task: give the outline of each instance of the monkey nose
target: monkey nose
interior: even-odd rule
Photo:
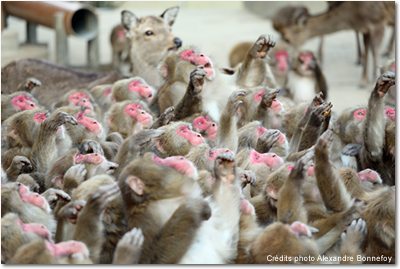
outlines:
[[[152,96],[152,94],[149,94],[148,98],[151,98]]]
[[[201,54],[198,56],[203,57],[204,57],[204,54]]]
[[[35,107],[36,107],[34,103],[31,103],[30,106],[34,108]]]
[[[93,155],[96,157],[98,157],[100,155],[96,153],[96,154]]]
[[[195,135],[200,138],[202,136],[199,134]]]
[[[145,114],[144,110],[143,112],[142,110],[141,114]]]
[[[174,45],[176,48],[180,48],[182,45],[182,40],[178,38],[175,38],[173,41]]]
[[[211,126],[214,127],[217,125],[214,123],[212,123]]]
[[[230,152],[229,148],[228,150],[227,148],[226,152]]]
[[[184,157],[180,157],[180,160],[184,160]]]
[[[86,99],[83,99],[82,102],[85,103],[87,102]]]
[[[97,124],[97,121],[93,121],[93,124]]]
[[[272,154],[272,158],[274,158],[278,156],[274,154],[273,156]]]

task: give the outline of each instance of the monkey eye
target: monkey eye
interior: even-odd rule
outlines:
[[[41,115],[40,117],[39,115],[39,119],[42,119]]]
[[[189,57],[188,53],[186,56],[187,57]]]
[[[359,112],[358,115],[362,116],[364,114],[361,112]]]
[[[198,124],[202,124],[201,120],[200,122],[199,120]]]
[[[213,157],[213,153],[211,151],[210,153],[210,157]]]
[[[133,111],[132,107],[131,109],[130,107],[129,111]]]
[[[153,32],[149,30],[148,32],[147,30],[145,34],[149,36],[149,35],[153,35]]]
[[[185,132],[184,129],[181,129],[181,132],[184,133]]]
[[[73,97],[73,99],[77,99],[77,97]]]
[[[17,102],[21,102],[20,98],[19,100],[18,98]]]
[[[256,157],[254,158],[258,160],[260,158],[258,156],[254,156]]]
[[[82,120],[82,117],[80,116],[79,115],[78,120]]]
[[[142,109],[142,107],[140,106],[138,106],[138,109]]]
[[[262,130],[261,132],[260,130],[260,134],[263,134]]]

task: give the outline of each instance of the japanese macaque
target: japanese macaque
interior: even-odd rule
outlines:
[[[395,106],[396,102],[396,91],[395,86],[391,86],[389,89],[389,93],[385,96],[387,96],[385,99],[385,103],[389,103],[390,105]],[[381,74],[382,74],[388,71],[395,73],[396,68],[395,59],[389,59],[381,68]]]
[[[94,98],[90,92],[86,90],[71,90],[61,97],[57,102],[53,103],[52,108],[55,109],[65,106],[82,107],[82,108],[87,116],[94,118],[101,122],[102,120],[102,112],[101,110],[95,101]]]
[[[162,82],[162,78],[158,74],[158,66],[161,60],[171,51],[175,51],[182,45],[182,41],[173,34],[171,32],[171,27],[174,23],[179,10],[178,6],[165,10],[160,16],[148,16],[141,18],[139,18],[129,11],[124,10],[121,14],[121,24],[126,32],[126,36],[130,41],[130,59],[133,71],[132,72],[132,76],[138,76],[146,80],[149,84],[157,89],[159,88]]]
[[[150,127],[153,122],[153,118],[151,114],[147,113],[151,111],[143,101],[132,101],[128,100],[126,101],[120,102],[113,104],[107,113],[107,121],[109,129],[109,132],[117,132],[121,134],[124,139],[131,135],[136,133],[140,131],[145,127]]]
[[[391,86],[395,85],[395,73],[388,71],[379,77],[369,99],[368,107],[363,125],[363,146],[360,154],[362,167],[363,169],[370,168],[377,171],[381,176],[384,183],[390,186],[395,185],[395,163],[394,158],[390,157],[388,153],[383,151],[385,144],[385,124],[384,97]]]
[[[262,58],[266,55],[269,49],[275,45],[275,38],[272,36],[261,35],[249,52],[244,62],[238,67],[236,72],[232,75],[221,74],[218,69],[214,67],[211,59],[193,47],[182,48],[168,55],[160,65],[160,72],[165,80],[152,102],[151,108],[155,111],[162,112],[169,106],[174,106],[177,112],[179,111],[178,103],[191,112],[188,113],[207,112],[212,119],[219,121],[221,114],[226,105],[226,101],[232,92],[237,89],[257,86],[261,84],[265,76],[265,65]]]
[[[108,111],[108,110],[113,103],[111,97],[111,93],[113,84],[107,84],[103,85],[98,85],[90,89],[90,91],[94,98],[97,104],[98,104],[102,111]]]
[[[88,180],[81,183],[77,188],[71,201],[58,211],[58,222],[55,240],[57,242],[69,240],[78,240],[79,237],[90,250],[90,257],[93,262],[98,263],[111,263],[117,243],[122,237],[126,230],[125,210],[118,186],[113,178],[107,175],[103,175],[93,177]],[[92,235],[83,235],[83,231],[79,230],[79,224],[86,225],[91,225]],[[92,251],[96,244],[103,245],[98,251]]]
[[[200,133],[211,146],[214,146],[218,128],[218,124],[213,121],[209,116],[208,113],[202,112],[204,113],[196,113],[189,117],[183,119],[182,121],[192,123],[192,127],[194,131]]]
[[[264,153],[262,154],[251,148],[247,147],[243,148],[237,153],[236,158],[238,166],[245,170],[251,170],[257,175],[257,170],[267,168],[263,172],[266,177],[268,172],[270,173],[278,169],[284,163],[282,159],[274,153]]]
[[[113,53],[112,62],[112,67],[122,73],[127,74],[127,75],[132,72],[132,66],[130,60],[130,40],[126,37],[126,33],[122,25],[116,25],[112,30],[110,37],[110,41],[112,48]]]
[[[145,79],[138,77],[134,77],[132,78],[120,80],[114,83],[112,87],[111,93],[111,97],[112,101],[117,102],[128,100],[142,100],[149,104],[154,97],[156,91],[153,87],[146,83]]]
[[[367,233],[367,226],[365,221],[361,218],[356,221],[355,219],[346,231],[342,233],[341,238],[342,243],[341,246],[341,255],[342,259],[341,264],[362,264],[359,257],[364,255],[362,250],[365,244]],[[350,256],[353,259],[349,259]]]
[[[26,92],[15,92],[15,93],[7,95],[2,93],[1,98],[1,123],[2,125],[4,121],[18,112],[22,111],[27,110],[35,109],[40,107],[39,103],[30,93]]]
[[[196,181],[197,175],[197,170],[191,162],[179,156],[162,159],[148,152],[144,157],[131,162],[119,176],[119,182],[124,199],[128,209],[128,229],[135,227],[141,228],[146,239],[143,245],[139,263],[176,263],[193,264],[206,262],[215,264],[230,262],[235,258],[236,254],[239,227],[240,195],[235,172],[235,162],[232,155],[225,153],[218,156],[215,161],[215,181],[212,186],[212,196],[206,200],[202,199],[201,190]],[[228,239],[223,241],[221,236]],[[212,236],[207,238],[206,234]]]
[[[31,163],[29,159],[27,157],[23,156],[15,156],[12,160],[12,164],[8,167],[4,173],[5,175],[5,181],[3,181],[3,174],[2,177],[2,184],[6,184],[8,182],[14,182],[19,175],[32,172],[33,168]]]
[[[291,98],[295,101],[300,101],[312,99],[315,95],[322,91],[325,99],[328,99],[328,89],[326,81],[318,62],[316,58],[312,52],[308,51],[302,51],[295,56],[293,61],[293,65],[291,69],[288,73],[287,79],[284,87],[287,92],[286,95]]]

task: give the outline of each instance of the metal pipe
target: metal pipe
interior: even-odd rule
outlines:
[[[97,35],[98,23],[97,17],[94,11],[95,9],[89,6],[81,4],[68,2],[52,2],[30,1],[2,1],[2,5],[5,12],[10,15],[26,20],[28,22],[45,26],[51,28],[55,28],[53,21],[53,16],[58,12],[65,12],[65,17],[64,22],[66,33],[69,35],[75,35],[90,40],[92,39]]]

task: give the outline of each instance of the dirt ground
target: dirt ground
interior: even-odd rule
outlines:
[[[116,9],[99,9],[100,49],[100,64],[107,64],[111,62],[111,46],[109,40],[111,29],[120,22],[120,12],[124,9],[128,9],[140,17],[152,14],[161,14],[166,8],[176,5],[182,6],[173,27],[173,32],[183,40],[183,45],[195,45],[201,49],[203,53],[208,54],[217,66],[228,66],[228,57],[230,49],[237,43],[243,41],[255,41],[262,34],[274,34],[279,39],[279,34],[273,29],[271,21],[253,13],[245,9],[242,2],[176,2],[125,2]],[[356,57],[356,43],[354,31],[346,30],[329,35],[325,37],[323,71],[326,77],[329,88],[330,101],[334,104],[334,111],[339,112],[348,107],[367,103],[373,81],[366,89],[359,89],[358,84],[361,77],[362,67],[355,65]],[[70,61],[71,65],[85,65],[86,53],[86,42],[78,37],[69,37]],[[48,43],[49,49],[50,61],[54,61],[54,55],[55,37],[54,30],[39,25],[38,32],[38,40],[42,43]],[[18,31],[20,43],[25,40],[25,21],[12,17],[8,21],[10,29],[14,29]],[[319,43],[319,38],[315,38],[308,41],[304,47],[311,50],[316,51]],[[322,12],[326,8],[325,3],[315,2],[312,6],[311,13]],[[387,28],[381,50],[383,51],[389,41],[391,29]],[[371,76],[372,70],[372,59],[370,56],[368,75]],[[383,64],[388,59],[380,57],[379,64]]]

